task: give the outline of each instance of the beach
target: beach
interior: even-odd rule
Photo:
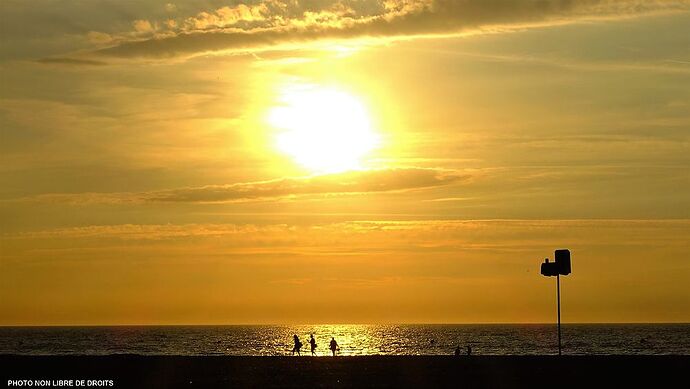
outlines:
[[[685,381],[690,356],[419,356],[298,357],[172,356],[111,355],[107,356],[34,356],[0,355],[2,383],[6,387],[29,387],[27,381],[32,381],[31,388],[48,382],[51,387],[78,387],[157,388],[212,388],[216,387],[263,388],[306,387],[333,388],[468,387],[512,388],[555,387],[626,387],[669,387]]]

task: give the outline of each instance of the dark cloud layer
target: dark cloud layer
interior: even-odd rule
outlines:
[[[250,6],[225,7],[209,13],[205,12],[164,28],[163,24],[153,23],[159,31],[146,38],[124,39],[119,44],[98,51],[99,55],[126,58],[159,58],[191,55],[227,50],[247,50],[302,43],[322,39],[340,39],[364,37],[391,38],[423,35],[467,33],[516,28],[553,23],[561,23],[589,18],[612,18],[664,11],[690,11],[690,0],[649,1],[623,0],[409,0],[318,2],[307,2],[311,7],[292,1],[267,0]]]

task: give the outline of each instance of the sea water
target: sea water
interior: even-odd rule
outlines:
[[[122,354],[157,355],[243,355],[261,356],[292,355],[293,335],[297,335],[303,344],[301,355],[310,355],[308,340],[310,334],[314,334],[317,344],[316,355],[330,355],[328,345],[332,337],[337,341],[341,355],[451,355],[458,345],[464,355],[469,344],[474,355],[544,355],[557,353],[557,327],[551,324],[507,325],[359,325],[247,325],[219,326],[139,326],[85,327],[0,327],[0,354],[47,355],[99,355]],[[567,324],[562,326],[562,345],[564,354],[577,355],[690,355],[690,324]]]

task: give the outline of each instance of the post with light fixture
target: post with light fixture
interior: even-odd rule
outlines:
[[[548,257],[541,265],[541,274],[545,276],[556,276],[557,280],[557,288],[558,330],[558,355],[562,355],[561,338],[561,326],[560,303],[560,275],[567,275],[571,273],[571,262],[570,251],[567,249],[555,250],[555,257],[554,262],[549,262]]]

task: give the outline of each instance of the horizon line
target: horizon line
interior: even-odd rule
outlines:
[[[439,323],[441,322],[417,323],[410,322],[394,323],[388,323],[282,323],[244,323],[222,324],[114,324],[0,324],[0,328],[23,327],[33,327],[37,328],[54,327],[216,327],[225,326],[229,327],[252,326],[310,326],[365,325],[382,325],[404,326],[427,325],[431,326],[456,325],[466,326],[497,325],[558,325],[554,322],[484,322],[462,323]],[[690,325],[690,321],[679,321],[637,322],[632,321],[628,322],[562,322],[561,325],[665,325]]]

